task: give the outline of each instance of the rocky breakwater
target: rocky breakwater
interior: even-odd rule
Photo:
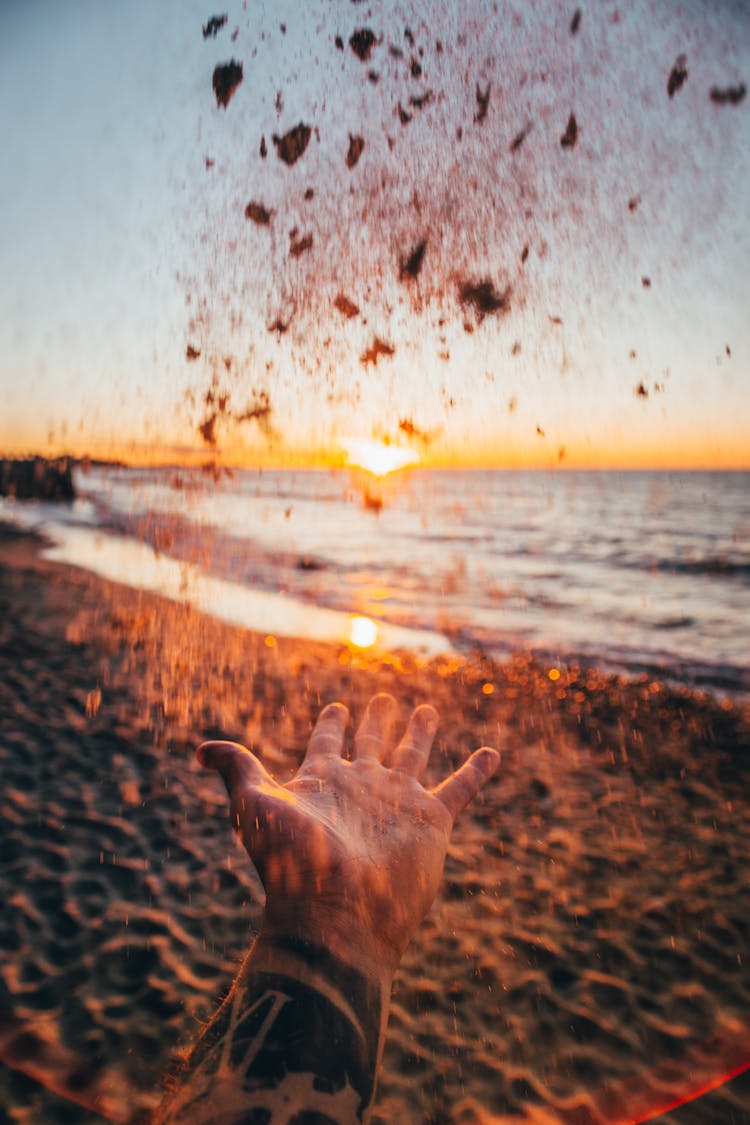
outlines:
[[[71,462],[69,458],[51,460],[37,456],[25,459],[0,459],[0,495],[12,497],[20,500],[37,499],[48,501],[72,501],[76,495],[73,482]]]

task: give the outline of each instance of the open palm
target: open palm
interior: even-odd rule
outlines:
[[[420,784],[437,727],[437,712],[427,704],[414,710],[402,738],[395,746],[390,739],[398,706],[390,695],[380,694],[371,699],[355,737],[351,761],[342,757],[348,712],[342,704],[329,704],[318,718],[303,761],[294,779],[283,785],[276,782],[253,753],[235,743],[207,742],[198,751],[202,763],[221,772],[229,794],[232,820],[263,882],[267,898],[264,931],[302,937],[327,943],[344,941],[393,969],[438,891],[453,820],[497,767],[500,755],[488,748],[478,749],[460,769],[431,792]]]

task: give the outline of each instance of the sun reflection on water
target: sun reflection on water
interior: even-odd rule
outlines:
[[[378,629],[376,623],[371,619],[365,616],[357,615],[351,616],[351,625],[349,637],[349,641],[352,646],[363,649],[371,647],[376,643],[378,636]]]

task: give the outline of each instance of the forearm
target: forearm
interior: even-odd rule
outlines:
[[[270,1121],[344,1125],[368,1121],[387,1022],[391,975],[377,966],[354,966],[341,957],[301,939],[261,934],[250,952],[230,992],[192,1050],[180,1082],[156,1115],[155,1125],[254,1125]]]

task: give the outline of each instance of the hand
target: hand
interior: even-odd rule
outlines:
[[[295,777],[285,785],[277,783],[251,751],[230,742],[205,742],[198,750],[199,761],[222,774],[230,799],[232,821],[258,871],[266,892],[264,935],[301,938],[320,944],[371,973],[393,973],[412,935],[433,902],[440,882],[451,829],[457,813],[471,800],[499,765],[499,753],[489,748],[478,749],[462,767],[433,790],[426,790],[419,781],[427,762],[438,723],[437,711],[427,704],[414,710],[401,741],[393,747],[391,737],[397,706],[391,695],[381,694],[371,699],[355,737],[351,761],[341,757],[349,710],[339,702],[327,706],[319,716],[302,763]]]

